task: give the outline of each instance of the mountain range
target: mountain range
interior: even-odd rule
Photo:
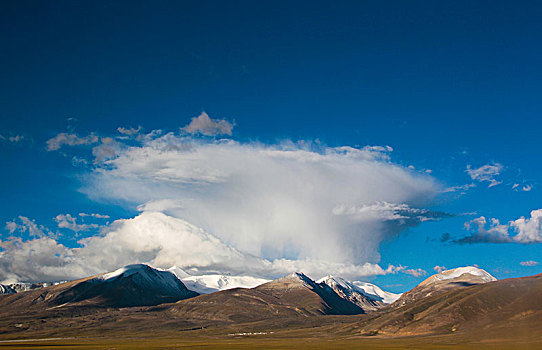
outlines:
[[[476,267],[464,267],[445,271],[430,277],[411,290],[401,295],[387,292],[369,283],[350,281],[334,276],[328,276],[318,281],[298,272],[270,281],[244,276],[211,275],[207,277],[190,275],[178,268],[167,270],[156,269],[144,264],[136,264],[127,266],[112,272],[63,283],[18,292],[10,286],[2,286],[0,300],[0,339],[11,339],[15,337],[46,337],[75,334],[124,334],[135,329],[153,330],[157,332],[182,331],[197,332],[233,332],[238,329],[285,331],[291,329],[309,330],[316,327],[336,335],[376,339],[389,337],[443,335],[461,335],[465,337],[482,337],[496,334],[514,336],[521,333],[539,339],[535,335],[542,330],[542,302],[540,297],[542,290],[542,275],[498,281],[486,271]],[[199,293],[186,287],[197,281]],[[506,329],[518,330],[514,334],[506,333]],[[248,288],[239,287],[247,282]]]

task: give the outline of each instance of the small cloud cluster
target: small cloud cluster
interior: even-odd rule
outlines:
[[[117,130],[120,133],[127,136],[133,136],[139,134],[139,133],[142,129],[141,125],[140,127],[139,125],[138,128],[126,127],[118,127]]]
[[[524,261],[520,262],[521,267],[522,266],[526,266],[531,267],[539,265],[539,262],[531,260],[527,261]]]
[[[88,231],[91,229],[96,229],[100,227],[99,225],[93,224],[77,223],[77,218],[72,216],[69,214],[59,214],[53,219],[57,222],[58,228],[62,228],[67,229],[73,231],[77,233],[81,231]]]
[[[466,172],[470,175],[471,179],[480,182],[489,182],[488,187],[492,187],[500,184],[503,182],[496,179],[501,173],[504,168],[502,164],[496,163],[492,164],[487,164],[482,166],[478,168],[473,168],[468,164]]]
[[[471,231],[470,235],[453,240],[449,242],[462,244],[485,243],[519,243],[523,244],[538,243],[542,243],[542,209],[532,210],[529,218],[522,217],[516,220],[511,221],[506,224],[501,224],[498,219],[493,218],[488,221],[484,216],[475,219],[465,223],[465,228]]]
[[[28,138],[23,135],[17,134],[7,136],[9,135],[0,134],[0,141],[8,142],[13,143],[19,143],[24,141]]]
[[[448,269],[444,266],[441,266],[437,265],[433,267],[434,268],[432,269],[438,273],[440,273],[447,270]]]
[[[194,117],[189,124],[185,127],[180,129],[190,134],[197,134],[199,133],[208,136],[228,135],[232,135],[233,124],[224,119],[213,119],[209,117],[207,113],[203,112],[197,117]]]
[[[26,234],[31,237],[39,237],[54,236],[53,232],[48,229],[42,225],[38,225],[35,221],[28,218],[24,216],[19,216],[13,220],[6,223],[5,228],[10,234],[18,233],[21,234]]]

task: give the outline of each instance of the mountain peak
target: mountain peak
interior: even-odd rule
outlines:
[[[471,266],[466,266],[464,267],[460,267],[449,270],[443,271],[430,277],[423,281],[420,285],[427,285],[435,283],[440,281],[451,280],[464,280],[471,283],[485,283],[490,282],[498,280],[486,271],[477,267]]]
[[[497,279],[484,270],[473,266],[467,266],[465,267],[459,267],[454,269],[443,271],[428,278],[411,290],[403,294],[394,305],[398,307],[405,305],[414,301],[422,299],[426,297],[433,296],[455,289],[469,287],[475,285],[496,281]]]
[[[276,280],[278,282],[301,282],[310,286],[313,286],[316,282],[310,278],[306,275],[300,272],[293,272],[288,275],[282,277]]]

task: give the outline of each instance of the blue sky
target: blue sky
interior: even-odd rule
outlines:
[[[540,192],[542,173],[540,154],[542,55],[542,6],[536,2],[466,1],[439,2],[365,1],[332,4],[328,2],[236,2],[232,4],[208,1],[112,2],[38,1],[29,3],[7,2],[1,11],[0,150],[1,222],[21,222],[14,219],[22,215],[61,235],[54,239],[60,244],[73,248],[81,237],[97,235],[106,223],[138,216],[137,202],[92,193],[91,178],[103,165],[93,162],[92,150],[110,137],[121,143],[117,127],[141,127],[140,135],[158,129],[176,134],[204,111],[214,120],[225,120],[233,125],[232,135],[189,135],[206,144],[224,137],[246,146],[257,143],[270,146],[303,140],[327,147],[392,146],[387,162],[425,172],[442,187],[439,194],[421,204],[413,198],[409,205],[455,215],[406,227],[379,240],[380,266],[399,265],[432,273],[435,266],[452,267],[477,264],[499,278],[529,275],[542,272],[541,266],[522,266],[521,261],[542,262],[538,241],[462,244],[451,242],[469,235],[463,224],[480,217],[495,218],[505,225],[542,207]],[[77,218],[95,226],[77,234],[61,226],[52,218],[69,213],[101,213],[110,219]],[[368,278],[397,292],[408,289],[423,279],[403,272]],[[48,151],[46,142],[63,132],[84,137],[94,133],[100,142]],[[1,236],[4,243],[17,234],[24,240],[34,239],[23,232],[6,227]],[[475,186],[451,192],[442,190],[471,184]],[[86,159],[89,164],[74,166],[74,159]],[[488,232],[485,240],[497,241],[495,232]],[[443,233],[453,238],[441,242]],[[518,234],[511,225],[509,236]]]

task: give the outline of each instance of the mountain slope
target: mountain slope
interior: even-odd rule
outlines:
[[[389,303],[389,300],[395,300],[392,293],[388,293],[383,291],[378,287],[369,283],[359,282],[360,286],[356,285],[354,282],[350,282],[339,277],[328,275],[328,276],[317,281],[318,283],[327,285],[341,297],[355,304],[365,311],[365,313],[373,311],[383,307]]]
[[[195,298],[179,301],[170,308],[170,312],[179,318],[186,319],[214,320],[218,322],[241,323],[269,320],[304,318],[311,316],[330,315],[349,315],[365,313],[360,307],[338,296],[328,285],[319,284],[301,273],[294,273],[250,289],[236,288],[199,296]]]
[[[496,278],[485,271],[477,267],[467,266],[444,271],[428,278],[411,290],[403,294],[392,306],[399,307],[423,298],[438,294],[455,289],[465,288],[474,285],[496,281]]]
[[[509,336],[512,329],[516,332],[535,335],[542,332],[542,274],[535,276],[502,280],[455,289],[416,300],[401,307],[388,308],[365,323],[360,331],[363,334],[415,335],[433,333],[491,333],[501,337]]]

